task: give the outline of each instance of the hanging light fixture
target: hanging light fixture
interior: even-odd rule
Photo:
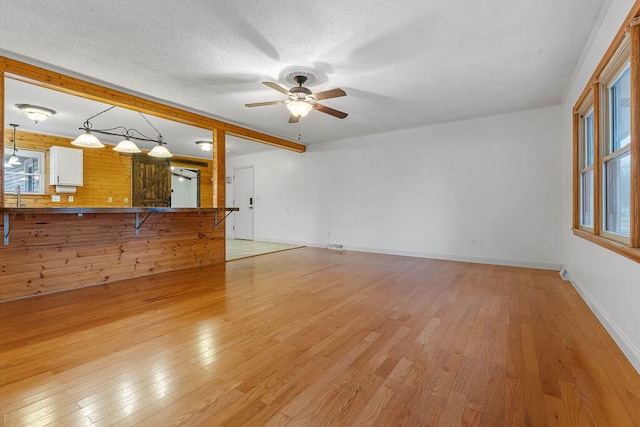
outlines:
[[[201,150],[205,151],[206,152],[211,151],[213,148],[213,144],[211,141],[201,140],[202,141],[197,141],[195,142]]]
[[[55,114],[56,114],[56,111],[43,107],[36,106],[28,104],[16,104],[16,107],[20,109],[28,118],[32,120],[37,124],[38,122],[43,121]]]
[[[163,158],[167,158],[174,157],[164,145],[167,143],[164,143],[161,136],[160,135],[157,141],[158,145],[151,150],[148,154],[148,155],[152,157]]]
[[[312,110],[313,106],[309,103],[303,100],[297,100],[291,102],[287,104],[287,107],[291,113],[293,115],[297,117],[304,117]]]
[[[5,165],[5,166],[10,167],[17,166],[21,165],[20,159],[17,155],[16,142],[15,143],[16,135],[16,129],[19,125],[15,124],[11,124],[9,125],[13,127],[12,139],[13,147],[13,152],[12,154]]]
[[[123,126],[118,126],[106,129],[94,129],[90,120],[113,109],[115,106],[110,107],[88,118],[80,129],[86,132],[73,141],[71,144],[87,148],[101,148],[105,146],[92,133],[125,137],[112,150],[123,153],[141,153],[140,148],[131,140],[154,142],[158,144],[147,154],[153,157],[169,158],[173,156],[164,145],[166,145],[161,134],[155,126],[140,112],[137,113],[156,131],[157,135],[155,139],[147,136],[136,129],[132,128],[128,129]],[[118,133],[114,132],[117,130],[121,131]]]
[[[152,157],[165,158],[169,158],[174,156],[170,152],[164,145],[166,145],[163,137],[159,131],[153,125],[142,113],[139,113],[148,124],[155,130],[157,134],[156,141],[158,145],[151,150],[148,155]]]
[[[81,128],[78,128],[86,133],[80,135],[76,139],[71,142],[72,145],[81,147],[86,148],[104,148],[104,146],[96,136],[92,134],[92,131],[101,132],[100,130],[93,130],[93,126],[90,120],[116,107],[114,106],[110,106],[110,107],[86,119]]]
[[[90,129],[85,129],[85,133],[80,135],[76,139],[71,142],[72,145],[81,147],[86,148],[104,148],[104,144],[101,143],[97,137],[92,134]],[[86,125],[89,122],[85,122]]]
[[[130,139],[130,135],[127,135],[124,140],[121,141],[112,149],[117,152],[128,153],[140,153],[141,151]]]

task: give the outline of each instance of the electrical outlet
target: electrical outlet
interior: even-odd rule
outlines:
[[[60,202],[61,200],[61,199],[60,195],[52,195],[51,198],[52,202]]]
[[[69,202],[73,202],[74,200],[74,196],[68,196],[68,200]]]
[[[108,203],[112,203],[113,201],[113,197],[108,197]]]
[[[474,247],[477,246],[477,239],[475,238],[474,238],[470,239],[469,247],[470,246]]]

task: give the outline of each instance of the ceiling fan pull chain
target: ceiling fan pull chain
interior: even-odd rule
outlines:
[[[301,122],[299,121],[298,123],[299,127],[299,132],[298,139],[300,142],[301,138]]]

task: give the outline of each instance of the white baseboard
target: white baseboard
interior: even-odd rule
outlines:
[[[300,246],[304,246],[322,248],[326,248],[326,245],[319,244],[311,242],[298,241],[294,240],[276,239],[263,238],[259,237],[254,237],[254,241],[267,242],[285,244]]]
[[[545,270],[560,271],[562,265],[559,263],[548,263],[532,261],[476,257],[460,255],[407,251],[401,250],[349,246],[345,245],[343,249],[347,251],[351,251],[392,255],[415,257],[474,263],[540,269]],[[304,246],[322,248],[327,248],[327,244],[297,241],[265,239],[256,237],[255,240]]]
[[[518,267],[539,269],[557,271],[561,269],[562,265],[558,263],[547,263],[531,261],[493,258],[475,257],[471,256],[447,254],[419,252],[398,250],[379,249],[373,248],[344,246],[344,250],[363,252],[405,256],[423,258],[437,259],[464,262]]]
[[[605,329],[613,339],[639,374],[640,372],[640,351],[636,345],[632,342],[624,332],[611,317],[572,273],[569,269],[568,277],[570,282],[586,303],[598,319]]]

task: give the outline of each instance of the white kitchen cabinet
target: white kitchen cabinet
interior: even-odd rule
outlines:
[[[57,146],[50,147],[50,185],[71,186],[83,186],[83,151],[80,149],[75,149]]]

